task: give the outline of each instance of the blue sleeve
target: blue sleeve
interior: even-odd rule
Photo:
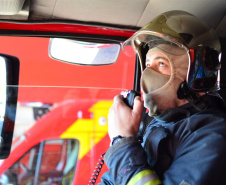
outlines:
[[[114,182],[113,184],[112,180],[110,176],[110,172],[108,171],[106,172],[105,172],[101,178],[101,183],[97,184],[100,185],[114,185]]]
[[[113,182],[118,185],[133,184],[145,184],[143,183],[144,181],[146,185],[147,183],[157,184],[161,184],[159,180],[151,169],[147,162],[147,159],[146,154],[143,148],[140,143],[136,138],[137,137],[126,137],[119,141],[114,145],[110,147],[105,156],[105,161],[109,169],[110,169],[109,174]]]
[[[203,114],[195,117],[195,119],[188,119],[189,124],[194,124],[194,126],[198,119],[200,124],[196,124],[196,128],[193,130],[183,128],[183,131],[179,131],[180,135],[175,134],[174,137],[178,137],[177,146],[173,146],[176,148],[174,158],[169,168],[165,171],[164,176],[163,183],[167,185],[182,184],[180,183],[185,182],[188,184],[202,185],[205,184],[216,185],[214,184],[222,185],[226,184],[226,176],[222,173],[226,172],[226,123],[223,118],[215,117],[214,116],[210,117],[203,118]],[[206,123],[209,122],[209,124]]]

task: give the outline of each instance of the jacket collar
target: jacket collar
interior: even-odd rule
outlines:
[[[202,111],[212,107],[220,107],[220,108],[225,110],[225,106],[223,101],[220,97],[216,96],[208,95],[203,95],[205,96],[201,96],[197,101],[191,102],[190,102],[179,107],[171,108],[168,109],[164,112],[159,115],[154,117],[157,121],[168,122],[176,122],[189,117],[194,114]]]

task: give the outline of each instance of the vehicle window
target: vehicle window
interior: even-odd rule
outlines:
[[[33,184],[48,184],[46,183],[55,184],[70,184],[73,179],[74,170],[76,169],[76,165],[78,154],[79,148],[79,144],[77,140],[73,139],[58,139],[54,140],[48,140],[41,143],[33,147],[8,169],[5,172],[1,177],[1,184],[27,184],[25,185]]]
[[[107,65],[98,65],[92,66],[67,63],[51,58],[48,51],[51,38],[45,37],[0,36],[0,40],[1,44],[0,53],[14,56],[18,58],[20,62],[18,98],[12,148],[8,158],[1,161],[0,172],[0,182],[8,183],[6,182],[21,184],[44,184],[48,181],[58,184],[69,184],[74,176],[75,184],[87,184],[91,176],[101,154],[105,152],[109,146],[109,138],[107,132],[108,112],[115,96],[128,89],[133,89],[135,61],[135,57],[129,57],[122,52],[122,47],[119,47],[119,55],[115,63]],[[74,171],[77,162],[78,171]],[[102,46],[101,52],[106,52]],[[79,143],[79,156],[78,153],[78,141]],[[85,54],[89,55],[90,50]],[[102,169],[103,172],[108,169]],[[105,53],[107,57],[109,53]]]

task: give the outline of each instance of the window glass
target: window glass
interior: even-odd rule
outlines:
[[[61,184],[66,182],[70,183],[73,179],[72,175],[75,169],[78,153],[78,142],[75,140],[49,140],[51,141],[46,141],[44,146],[39,175],[38,180],[38,184],[48,183],[53,184]]]
[[[1,184],[5,185],[8,184],[23,184],[21,183],[28,184],[32,184],[33,182],[35,170],[37,162],[37,158],[39,151],[39,147],[40,145],[39,144],[35,146],[27,152],[15,163],[0,176],[0,180]]]
[[[71,184],[73,177],[74,172],[76,165],[78,155],[79,145],[78,141],[74,139],[57,139],[55,140],[49,140],[35,146],[31,149],[24,155],[15,163],[1,175],[0,180],[1,184],[24,184],[28,185],[39,184],[52,184],[56,185],[67,184]]]
[[[20,61],[20,67],[17,108],[13,139],[13,143],[9,158],[1,161],[0,174],[0,184],[29,184],[61,184],[70,184],[72,178],[76,175],[75,184],[83,184],[89,182],[90,176],[94,169],[99,156],[109,148],[109,138],[107,135],[107,114],[115,96],[128,89],[132,89],[134,80],[135,57],[129,57],[120,50],[117,60],[114,64],[101,66],[92,66],[71,64],[56,60],[50,57],[48,51],[50,38],[46,37],[0,36],[1,48],[1,53],[18,57]],[[79,170],[75,172],[74,167],[76,166],[78,151],[78,142],[75,140],[59,140],[59,138],[75,138],[79,140],[80,147],[79,158]],[[49,141],[49,137],[58,139]],[[41,143],[34,147],[37,143]]]

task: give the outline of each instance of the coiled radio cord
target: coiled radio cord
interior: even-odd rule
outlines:
[[[91,185],[95,185],[97,179],[104,163],[104,159],[103,159],[105,154],[105,153],[101,155],[98,164],[97,162],[97,166],[95,168],[94,173],[93,173],[90,181],[89,182],[90,184],[87,184],[90,185],[91,184]]]

